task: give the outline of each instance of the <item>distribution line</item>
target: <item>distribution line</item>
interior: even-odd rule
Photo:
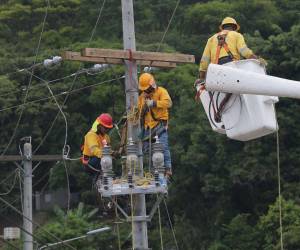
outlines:
[[[10,194],[14,188],[16,184],[17,174],[17,172],[16,172],[13,183],[12,184],[12,185],[8,191],[4,193],[0,193],[0,196],[4,196]]]
[[[0,201],[1,201],[20,215],[22,216],[33,224],[41,229],[41,231],[42,231],[53,237],[56,240],[60,241],[66,246],[72,249],[76,250],[76,248],[75,248],[68,243],[63,242],[63,240],[59,238],[55,235],[42,227],[42,226],[37,223],[33,221],[29,218],[27,216],[23,215],[24,214],[8,202],[1,197],[0,196]]]
[[[6,240],[1,237],[0,238],[1,240],[6,243],[11,247],[18,250],[20,249],[14,245],[12,243],[11,244],[9,240]]]
[[[43,33],[44,31],[46,21],[48,14],[49,5],[49,1],[47,1],[47,5],[44,18],[42,24],[42,28],[39,39],[35,54],[34,65],[36,62],[39,51]],[[5,154],[10,146],[15,136],[21,120],[23,115],[24,110],[24,106],[22,106],[21,112],[17,121],[17,123],[14,129],[13,134],[10,139],[8,143],[2,153],[1,156],[5,155]],[[29,86],[30,88],[32,80],[32,76],[31,74],[28,85],[23,102],[23,104],[25,104],[28,96],[29,90]],[[32,70],[32,74],[34,70],[34,68],[33,67]]]
[[[160,42],[156,51],[157,53],[160,49],[161,45],[162,44],[167,33],[172,22],[175,15],[177,9],[180,3],[180,0],[178,0],[172,14],[166,29],[164,33]]]
[[[55,102],[64,119],[65,123],[65,136],[64,145],[63,147],[64,149],[67,143],[68,131],[68,126],[67,119],[61,107],[53,93],[52,90],[49,85],[47,81],[43,79],[42,78],[35,75],[33,75],[37,78],[43,82],[44,82],[44,83],[48,89],[51,95],[51,96]]]
[[[74,77],[75,75],[79,75],[85,73],[86,73],[89,75],[98,75],[102,74],[110,69],[106,69],[100,72],[93,74],[89,73],[89,69],[83,69],[76,72],[66,76],[52,80],[48,81],[47,82],[52,85],[53,83],[57,83],[68,78]],[[0,97],[4,97],[13,94],[26,91],[27,88],[22,87],[17,90],[8,92],[6,92],[0,95]],[[29,88],[30,90],[38,88],[44,87],[45,83],[43,83],[36,85],[32,86]],[[26,69],[22,70],[25,71],[29,71]],[[37,78],[36,75],[32,75],[36,78]],[[30,74],[32,73],[30,72],[29,72]]]
[[[107,0],[103,0],[102,4],[100,8],[96,22],[94,26],[90,37],[88,42],[88,46],[89,46],[94,36],[96,30],[99,23],[100,17],[101,19],[102,14],[106,1]],[[34,151],[35,154],[38,150],[43,144],[52,130],[53,127],[58,117],[59,113],[58,111],[51,125],[47,131],[45,135],[42,139],[40,143],[36,148]],[[77,75],[75,75],[75,76],[72,83],[70,88],[69,89],[69,93],[73,88],[75,84],[77,77]],[[62,105],[65,105],[68,99],[69,95],[68,93],[65,97],[65,98]],[[78,69],[78,71],[80,70],[82,63],[81,63]]]
[[[169,224],[171,228],[172,233],[176,247],[177,250],[179,250],[179,249],[176,237],[172,223],[168,209],[165,199],[164,197],[163,199],[166,210],[169,222]]]
[[[108,80],[106,80],[102,82],[90,85],[75,89],[68,91],[64,91],[54,95],[56,97],[65,95],[69,95],[72,93],[73,93],[86,89],[93,87],[97,87],[99,85],[106,83],[111,82],[124,78],[124,76],[122,76],[120,77]],[[10,109],[14,109],[22,106],[26,106],[26,105],[42,101],[52,99],[53,97],[51,96],[47,96],[49,97],[46,97],[30,101],[25,103],[26,104],[22,104],[11,106],[6,108],[0,109],[0,112],[5,111]]]
[[[48,242],[45,242],[45,240],[41,240],[41,237],[39,237],[30,232],[23,227],[19,225],[18,224],[18,228],[22,231],[28,234],[34,238],[35,239],[35,243],[39,244],[38,245],[42,244],[43,245]],[[16,223],[16,222],[11,219],[10,218],[9,216],[5,216],[1,214],[0,215],[3,219],[7,221],[13,225]]]

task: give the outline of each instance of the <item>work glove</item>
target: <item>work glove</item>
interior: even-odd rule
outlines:
[[[204,79],[196,79],[194,83],[194,86],[196,89],[195,101],[198,102],[199,102],[201,93],[205,90],[205,83]]]
[[[267,65],[267,61],[261,57],[258,58],[258,59],[261,66],[266,67]]]
[[[194,83],[194,86],[197,90],[198,92],[198,90],[200,87],[200,86],[205,84],[205,83],[204,79],[196,79]]]
[[[150,99],[146,99],[146,101],[145,102],[148,108],[151,108],[156,106],[156,102],[155,101]]]

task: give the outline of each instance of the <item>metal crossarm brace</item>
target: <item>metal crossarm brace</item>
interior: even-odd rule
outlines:
[[[154,206],[153,206],[151,211],[148,217],[149,217],[150,221],[152,219],[159,205],[163,199],[164,198],[164,194],[160,194],[155,203]]]

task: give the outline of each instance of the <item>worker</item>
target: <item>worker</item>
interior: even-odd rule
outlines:
[[[240,27],[234,18],[230,17],[225,17],[219,27],[220,31],[209,38],[206,45],[200,62],[199,73],[199,78],[195,81],[194,85],[197,89],[197,93],[195,99],[198,100],[202,91],[204,88],[206,73],[209,63],[220,64],[224,64],[235,60],[239,60],[243,58],[250,59],[258,59],[261,65],[266,66],[266,62],[264,59],[257,56],[247,46],[244,39],[243,35],[238,32]],[[224,98],[220,102],[219,106],[214,109],[214,118],[215,122],[221,122],[221,117],[227,102],[228,102],[232,94],[227,93]],[[213,99],[213,93],[209,92],[211,99]]]
[[[266,62],[264,59],[260,58],[253,53],[247,46],[245,42],[244,38],[242,34],[238,33],[240,27],[234,18],[230,17],[225,17],[219,27],[220,31],[208,39],[207,43],[205,48],[200,62],[199,73],[199,79],[195,80],[195,85],[204,83],[208,66],[211,63],[220,64],[224,64],[231,61],[236,60],[240,60],[241,58],[252,59],[259,59],[261,64],[266,66]]]
[[[83,151],[82,162],[84,166],[85,171],[97,178],[97,177],[101,171],[101,167],[100,163],[102,155],[102,148],[106,145],[110,145],[110,138],[107,133],[113,126],[113,120],[110,114],[106,113],[99,115],[93,124],[89,132],[85,135],[84,140]]]
[[[143,153],[147,152],[149,147],[149,138],[151,140],[157,135],[159,140],[163,145],[163,149],[165,170],[165,175],[168,177],[172,175],[172,170],[171,157],[168,142],[168,126],[169,114],[168,110],[172,105],[172,101],[168,92],[165,88],[157,86],[156,82],[153,75],[149,73],[142,73],[139,79],[139,90],[142,92],[139,97],[138,102],[138,106],[140,115],[141,127],[142,130],[141,137],[143,141]]]

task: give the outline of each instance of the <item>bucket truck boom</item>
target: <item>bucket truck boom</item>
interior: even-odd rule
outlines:
[[[265,68],[259,64],[257,60],[250,59],[231,62],[223,65],[211,64],[209,65],[206,77],[205,86],[206,90],[201,94],[200,98],[213,130],[220,133],[226,134],[229,138],[242,141],[246,141],[261,137],[274,132],[278,129],[274,104],[278,101],[278,96],[285,97],[300,98],[300,83],[298,82],[271,76],[266,75]]]

